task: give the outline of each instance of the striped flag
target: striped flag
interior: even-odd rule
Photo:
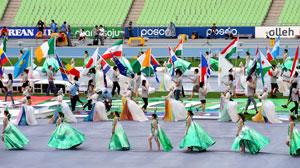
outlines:
[[[205,76],[207,75],[208,71],[208,64],[206,59],[202,53],[201,56],[201,82],[205,82]]]
[[[171,76],[174,76],[175,72],[175,63],[178,59],[172,49],[169,47],[169,51],[170,55],[168,62],[172,64],[172,72]]]
[[[73,75],[78,77],[79,79],[80,77],[80,72],[68,63],[60,59],[56,53],[56,57],[59,65],[63,80],[67,81],[69,80],[65,78],[67,78],[67,75]]]
[[[180,57],[181,56],[183,55],[183,40],[182,38],[174,50],[175,55]]]
[[[118,41],[118,42],[114,44],[106,50],[106,51],[102,56],[102,58],[106,60],[107,59],[113,58],[113,56],[118,56],[116,57],[122,56],[123,44],[123,40],[122,40]]]
[[[1,49],[5,52],[6,52],[6,44],[7,40],[5,35],[4,38],[4,39],[1,45],[0,46]]]
[[[106,74],[111,68],[109,65],[104,59],[100,58],[100,62],[103,72]]]
[[[5,64],[8,60],[7,56],[4,51],[4,50],[0,48],[0,64],[1,66]]]
[[[296,71],[297,70],[298,62],[299,47],[298,45],[295,55],[295,56],[292,67],[291,71],[290,78],[292,78]]]
[[[51,38],[53,39],[50,39],[46,42],[44,43],[36,49],[35,50],[35,56],[37,57],[37,61],[40,62],[41,62],[42,58],[48,55],[49,54],[54,54],[55,46],[55,38]]]
[[[56,53],[57,60],[59,65],[59,67],[61,74],[63,80],[65,81],[69,81],[67,74],[68,76],[68,74],[66,70],[66,68],[62,63],[62,62]]]
[[[222,56],[226,58],[227,59],[228,59],[235,53],[236,53],[237,50],[239,37],[238,37],[228,45],[220,54]]]

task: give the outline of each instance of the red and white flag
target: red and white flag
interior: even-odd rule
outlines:
[[[295,56],[293,63],[293,65],[291,71],[290,77],[291,79],[297,70],[298,60],[299,49],[299,46],[298,45]]]
[[[118,42],[114,44],[106,50],[106,51],[102,56],[102,58],[106,60],[106,59],[110,59],[114,57],[112,56],[116,56],[118,57],[122,56],[123,44],[123,40],[122,40],[118,41]]]
[[[267,58],[270,63],[272,60],[274,60],[274,59],[272,55],[267,46],[266,45],[267,54]],[[268,72],[269,76],[273,77],[272,76],[271,68]]]
[[[87,69],[92,67],[95,66],[96,66],[97,62],[98,55],[99,49],[100,48],[97,48],[91,57],[85,68]]]

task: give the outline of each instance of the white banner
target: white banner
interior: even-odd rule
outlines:
[[[294,38],[298,35],[300,35],[300,26],[281,26],[279,27],[255,27],[255,37],[258,38],[266,38],[267,36],[271,38],[277,38],[280,33],[280,38]]]

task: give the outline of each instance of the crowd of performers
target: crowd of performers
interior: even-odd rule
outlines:
[[[82,110],[89,109],[88,116],[82,120],[86,122],[95,122],[108,120],[113,102],[112,96],[122,96],[122,113],[113,112],[114,117],[112,125],[112,133],[109,145],[109,149],[114,150],[130,150],[130,144],[124,128],[122,126],[120,120],[130,120],[143,122],[149,119],[144,115],[147,110],[150,87],[148,82],[141,72],[134,74],[130,74],[130,79],[125,82],[122,79],[117,67],[113,67],[113,72],[111,78],[112,90],[104,89],[99,90],[97,83],[99,79],[99,74],[100,68],[96,67],[91,69],[86,75],[89,79],[87,89],[87,102],[85,105],[80,99],[80,81],[76,76],[70,81],[71,85],[68,92],[71,102],[71,110],[67,103],[63,101],[64,95],[63,90],[58,91],[54,83],[55,77],[52,69],[56,67],[55,62],[47,60],[44,70],[48,77],[49,84],[47,91],[48,96],[51,89],[55,97],[50,100],[57,101],[57,108],[49,123],[56,124],[56,128],[48,142],[48,146],[58,149],[68,149],[77,147],[86,140],[85,135],[67,123],[78,122],[74,114],[77,101],[82,104]],[[224,93],[221,93],[219,122],[230,121],[238,123],[238,129],[232,145],[232,150],[237,150],[244,154],[246,147],[251,154],[255,154],[271,141],[253,129],[245,126],[245,117],[248,113],[248,107],[252,103],[256,112],[252,119],[253,121],[260,122],[281,123],[275,111],[275,106],[273,102],[267,99],[268,95],[268,88],[264,86],[262,95],[256,92],[257,76],[246,76],[246,69],[241,62],[238,68],[229,70],[228,80],[222,82],[226,88]],[[217,142],[207,134],[204,129],[193,120],[193,116],[205,112],[206,96],[208,92],[208,88],[203,81],[201,83],[199,69],[194,69],[194,76],[189,78],[193,84],[192,94],[189,100],[192,100],[194,94],[198,94],[201,105],[192,112],[192,107],[187,111],[185,107],[185,103],[182,98],[184,94],[183,79],[183,73],[179,68],[175,72],[176,76],[172,77],[168,74],[168,70],[165,64],[162,69],[163,74],[159,91],[169,91],[168,95],[162,97],[165,101],[165,114],[162,120],[173,122],[182,120],[186,120],[186,130],[179,147],[185,148],[189,151],[205,151]],[[6,146],[6,150],[14,148],[20,149],[24,147],[29,141],[14,125],[26,126],[37,125],[38,123],[34,114],[34,109],[31,105],[32,88],[28,78],[28,69],[22,75],[22,93],[24,97],[21,99],[22,105],[16,121],[11,121],[11,115],[7,108],[4,112],[5,117],[3,121],[2,140]],[[300,153],[300,132],[295,128],[298,115],[298,103],[299,99],[298,84],[298,73],[296,72],[291,79],[285,81],[291,84],[289,98],[287,104],[283,106],[285,109],[290,102],[294,102],[294,107],[290,111],[287,145],[289,146],[291,155],[295,155]],[[149,144],[149,150],[152,150],[152,140],[154,139],[157,145],[159,151],[162,145],[163,151],[170,151],[174,147],[159,123],[157,114],[153,112],[152,117],[150,134],[148,138]],[[276,99],[276,92],[283,89],[280,83],[284,81],[279,67],[273,65],[271,80],[271,97]],[[244,90],[247,97],[247,103],[245,109],[241,112],[237,110],[237,102],[231,99],[231,95],[237,98],[237,92],[238,88]],[[13,80],[11,74],[8,74],[8,81],[5,83],[6,89],[1,81],[1,89],[5,88],[5,100],[6,102],[9,94],[13,105],[14,103],[12,88]],[[262,100],[262,105],[260,109],[257,108],[255,97]],[[138,104],[138,97],[140,96],[145,104],[140,108]],[[237,73],[239,73],[239,79],[235,79]]]

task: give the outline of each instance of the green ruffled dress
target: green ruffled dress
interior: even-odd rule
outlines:
[[[128,139],[126,133],[121,125],[118,121],[119,121],[119,117],[114,131],[114,134],[112,134],[109,146],[110,151],[111,150],[129,150],[130,148],[130,144]],[[114,119],[112,124],[114,125]]]
[[[270,143],[270,139],[267,138],[262,135],[253,129],[252,129],[248,127],[243,125],[238,137],[236,137],[232,145],[232,150],[240,151],[240,146],[242,141],[244,141],[245,147],[246,148],[248,149],[251,154],[255,154],[259,152],[263,147]]]
[[[53,68],[53,72],[56,73],[59,69],[59,65],[56,59],[52,57],[48,57],[50,58],[46,58],[44,63],[42,67],[42,73],[46,73],[48,71],[48,67],[50,64]]]
[[[292,139],[290,139],[290,155],[295,155],[300,154],[300,132],[295,128],[295,124],[294,123],[294,127],[292,135]],[[288,137],[290,134],[290,125],[288,128]]]
[[[156,129],[158,138],[159,138],[160,143],[161,143],[164,150],[165,151],[169,151],[173,149],[173,147],[169,139],[163,130],[160,126],[158,122],[158,120],[156,120],[157,122],[156,127],[157,125]],[[151,132],[153,135],[153,123],[151,123]]]
[[[4,140],[7,150],[9,150],[13,148],[20,149],[24,147],[29,141],[13,124],[8,121],[5,129],[3,135]]]
[[[83,143],[85,141],[86,141],[85,135],[79,131],[77,129],[66,123],[64,123],[61,119],[61,123],[60,125],[56,127],[56,129],[53,133],[48,143],[48,146],[53,147],[59,149],[68,149],[76,147]]]
[[[198,124],[194,122],[192,118],[191,117],[191,122],[190,126],[186,135],[181,142],[180,147],[181,148],[193,147],[193,150],[197,150],[201,151],[205,150],[209,147],[215,144],[215,140],[208,135],[203,128],[198,125]],[[186,126],[188,125],[187,121],[188,117],[186,120]]]

